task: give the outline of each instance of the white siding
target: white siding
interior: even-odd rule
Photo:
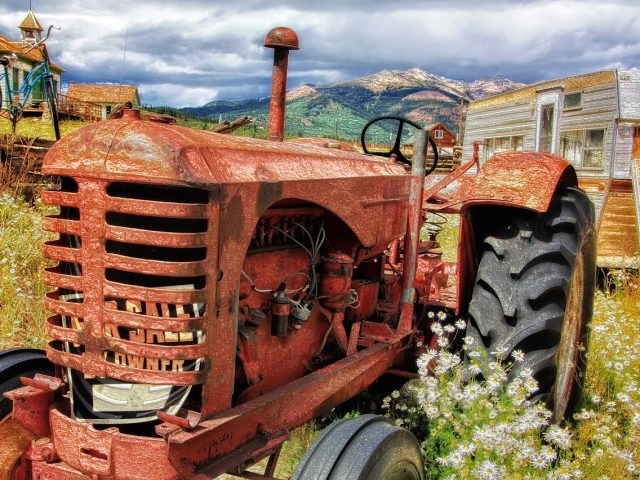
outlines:
[[[617,135],[615,147],[615,160],[613,168],[613,178],[630,178],[630,167],[633,144],[633,125],[621,123],[617,127]]]
[[[463,161],[470,161],[473,156],[473,141],[483,141],[485,138],[520,135],[524,135],[524,149],[531,152],[535,147],[535,105],[528,101],[521,101],[509,104],[468,111],[465,127],[463,150]],[[483,146],[480,146],[480,159],[482,164],[484,157]]]
[[[621,71],[618,74],[620,94],[620,118],[626,120],[632,119],[635,120],[640,120],[640,70],[636,69]]]

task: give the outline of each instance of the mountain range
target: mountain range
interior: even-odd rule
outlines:
[[[502,77],[467,82],[449,79],[415,68],[407,70],[386,70],[360,78],[323,85],[304,85],[287,91],[286,132],[293,136],[317,136],[353,140],[358,138],[364,125],[374,117],[386,115],[402,116],[425,126],[441,122],[456,135],[458,128],[458,116],[461,103],[501,93],[525,86]],[[192,115],[217,121],[221,118],[229,120],[246,115],[256,117],[255,129],[266,128],[269,108],[269,98],[233,101],[212,101],[200,107],[188,107],[181,110]]]

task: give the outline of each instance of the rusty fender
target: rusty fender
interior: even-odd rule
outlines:
[[[547,210],[558,184],[577,185],[577,178],[574,168],[565,160],[552,154],[533,152],[503,152],[495,155],[480,168],[470,189],[465,196],[461,210],[463,213],[469,206],[485,204],[518,207],[542,213]]]

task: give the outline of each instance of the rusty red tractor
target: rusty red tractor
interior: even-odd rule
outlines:
[[[279,27],[270,32],[264,45],[276,49],[268,140],[234,137],[141,120],[137,110],[126,110],[123,118],[96,123],[64,137],[48,153],[42,170],[60,178],[59,188],[42,193],[44,203],[60,207],[60,214],[45,218],[44,228],[60,237],[44,246],[44,256],[58,263],[43,273],[52,289],[43,300],[49,312],[46,353],[18,348],[1,354],[2,381],[0,479],[207,479],[229,471],[247,478],[272,478],[281,444],[293,429],[354,397],[385,374],[411,378],[422,346],[436,345],[428,314],[438,308],[467,319],[467,333],[489,352],[522,350],[556,421],[564,417],[577,395],[594,289],[594,212],[587,196],[577,188],[576,173],[566,161],[545,153],[502,153],[479,165],[478,158],[446,175],[428,175],[436,163],[426,131],[401,118],[382,118],[367,125],[363,139],[376,129],[392,122],[396,137],[389,151],[367,156],[346,145],[321,139],[283,141],[287,59],[288,51],[299,47],[294,31]],[[413,435],[372,414],[331,425],[310,449],[293,477],[302,479],[425,478],[420,451]],[[456,262],[443,262],[433,214],[459,216],[459,240]],[[247,467],[269,456],[265,474],[248,472]],[[412,155],[404,147],[407,134],[413,141]]]

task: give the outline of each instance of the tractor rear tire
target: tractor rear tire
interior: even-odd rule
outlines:
[[[334,423],[322,432],[306,453],[293,475],[292,480],[424,480],[424,470],[422,453],[417,440],[409,431],[394,425],[385,417],[373,415],[364,415],[357,418],[340,420]]]
[[[500,224],[485,238],[475,286],[469,308],[468,334],[475,340],[474,344],[485,348],[491,354],[498,351],[504,360],[515,350],[524,352],[524,361],[511,371],[515,374],[520,368],[529,368],[540,386],[535,398],[546,402],[552,413],[552,422],[557,423],[570,413],[581,397],[583,378],[586,366],[585,352],[588,344],[588,325],[592,316],[595,281],[595,242],[594,209],[586,194],[577,188],[562,185],[556,192],[546,213],[541,214],[519,211]]]

